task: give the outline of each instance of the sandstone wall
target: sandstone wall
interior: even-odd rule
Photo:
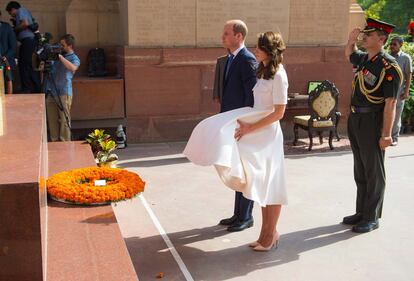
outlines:
[[[224,22],[229,19],[238,18],[244,20],[250,29],[246,44],[253,47],[256,42],[256,37],[259,32],[270,30],[281,32],[288,44],[292,46],[335,46],[342,45],[346,42],[350,12],[350,0],[215,0],[60,0],[39,0],[35,1],[21,0],[21,4],[30,10],[39,23],[42,32],[49,31],[56,38],[66,33],[73,33],[77,39],[78,46],[90,46],[123,45],[139,47],[219,47],[221,43],[221,35]],[[3,12],[2,20],[7,21],[9,17],[5,9],[8,1],[0,0],[0,8]]]

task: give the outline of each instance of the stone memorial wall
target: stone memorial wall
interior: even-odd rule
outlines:
[[[55,39],[66,33],[73,33],[77,39],[78,46],[126,45],[140,47],[221,47],[221,35],[223,24],[226,20],[236,18],[244,20],[249,28],[249,34],[247,40],[247,45],[254,46],[256,39],[256,35],[260,32],[271,30],[280,31],[289,45],[341,45],[345,43],[348,29],[350,0],[288,0],[255,0],[149,0],[39,0],[35,1],[21,0],[21,4],[30,10],[40,25],[41,32],[51,32]],[[0,0],[0,8],[3,12],[2,20],[7,22],[9,17],[5,9],[8,1]]]
[[[168,0],[142,0],[125,2],[128,12],[128,36],[126,40],[129,46],[150,47],[216,47],[221,46],[221,34],[224,23],[229,19],[239,18],[246,22],[249,28],[249,34],[247,38],[247,45],[253,46],[256,41],[256,37],[258,33],[269,30],[280,31],[289,45],[341,45],[346,41],[347,25],[349,14],[349,1],[337,0],[322,0],[318,1],[296,0],[287,1],[283,0],[275,0],[271,1],[261,0],[254,1],[246,0],[184,0],[180,1]]]

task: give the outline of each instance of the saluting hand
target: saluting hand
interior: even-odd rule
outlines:
[[[242,121],[238,120],[237,119],[237,123],[239,124],[239,127],[235,129],[235,131],[234,138],[238,141],[246,134],[250,132],[251,130],[251,125]]]
[[[348,43],[350,44],[354,44],[358,41],[358,37],[361,31],[362,30],[358,27],[356,28],[354,28],[349,34]]]

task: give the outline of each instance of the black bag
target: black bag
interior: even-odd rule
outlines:
[[[106,59],[104,49],[100,48],[93,48],[95,49],[91,49],[88,53],[87,59],[88,67],[88,76],[93,77],[99,77],[106,76],[107,72],[106,71]]]

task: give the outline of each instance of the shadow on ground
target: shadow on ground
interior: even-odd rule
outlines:
[[[177,157],[175,158],[156,159],[152,160],[139,160],[133,161],[129,160],[128,162],[123,162],[121,160],[117,166],[121,168],[145,167],[153,167],[171,165],[187,163],[190,161],[185,157]]]
[[[222,226],[214,226],[167,234],[177,249],[195,280],[206,280],[211,281],[228,280],[240,276],[244,276],[251,272],[265,268],[279,266],[300,259],[301,254],[311,250],[323,247],[349,239],[355,236],[348,227],[340,224],[326,226],[297,231],[281,235],[279,249],[264,253],[253,252],[247,245],[248,241],[243,245],[238,247],[222,249],[215,251],[204,251],[196,247],[193,243],[214,239],[225,236],[229,234]],[[154,277],[157,272],[166,270],[167,269],[157,267],[154,261],[165,259],[171,255],[164,243],[159,243],[159,235],[146,238],[142,238],[134,237],[125,239],[130,255],[140,279],[145,280],[149,280]],[[173,276],[169,276],[168,280],[181,280]],[[151,245],[158,245],[158,247],[151,247]]]

